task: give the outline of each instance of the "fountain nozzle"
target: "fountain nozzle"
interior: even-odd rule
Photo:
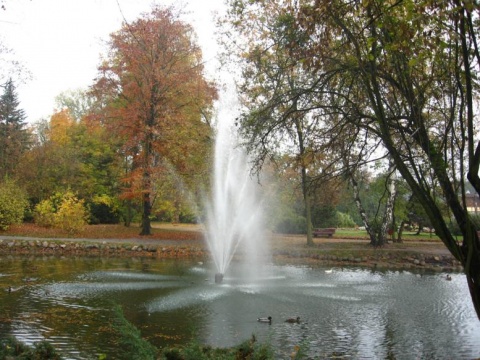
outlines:
[[[222,282],[223,280],[224,274],[220,273],[216,273],[215,276],[215,283],[217,283],[217,284]]]

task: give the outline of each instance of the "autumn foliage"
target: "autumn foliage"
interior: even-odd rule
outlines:
[[[93,88],[93,92],[105,106],[97,113],[97,119],[108,127],[122,142],[122,152],[125,158],[126,175],[124,179],[124,197],[131,198],[142,197],[142,235],[150,234],[150,217],[155,195],[154,174],[165,172],[167,164],[172,164],[178,171],[190,169],[195,157],[204,154],[208,144],[207,140],[211,130],[202,117],[211,106],[216,94],[214,86],[204,79],[201,52],[195,40],[191,26],[181,21],[171,8],[155,7],[152,11],[131,24],[124,24],[121,30],[111,35],[109,58],[99,68],[100,74]]]
[[[71,234],[77,233],[87,224],[88,216],[88,212],[84,205],[84,201],[77,198],[70,190],[63,194],[56,194],[49,198],[39,203],[35,208],[34,216],[36,224],[46,227],[51,227],[63,230]]]
[[[0,183],[0,230],[7,230],[11,225],[21,223],[23,220],[25,211],[28,205],[26,193],[14,182],[9,180]]]

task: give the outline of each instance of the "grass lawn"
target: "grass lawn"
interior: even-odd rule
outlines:
[[[126,227],[121,224],[109,225],[111,224],[88,225],[80,232],[73,234],[57,229],[40,227],[31,223],[24,223],[19,225],[13,225],[6,231],[0,232],[1,235],[21,236],[45,238],[78,238],[101,239],[129,239],[140,238],[140,228],[138,224],[133,224],[129,227]],[[202,226],[193,224],[173,224],[152,222],[152,235],[148,236],[142,236],[142,238],[159,239],[172,239],[187,240],[202,239]],[[338,228],[334,234],[334,238],[341,239],[361,239],[370,240],[366,230],[346,229]],[[418,235],[414,232],[404,231],[402,235],[403,241],[430,242],[441,242],[436,234],[422,233]]]
[[[370,239],[366,231],[367,230],[344,229],[337,229],[334,236],[335,238],[354,239]],[[437,235],[433,233],[422,233],[418,235],[413,231],[404,231],[402,234],[402,241],[441,241]]]
[[[139,225],[134,224],[130,227],[126,227],[121,224],[112,224],[86,225],[82,231],[72,234],[60,229],[41,227],[31,223],[25,223],[17,225],[13,225],[6,231],[1,231],[0,235],[17,236],[33,237],[54,239],[59,238],[69,238],[108,239],[137,239],[139,238],[164,240],[162,239],[175,240],[199,240],[203,238],[202,232],[194,231],[190,229],[185,229],[181,226],[177,227],[159,228],[152,226],[152,235],[146,236],[139,236],[140,230]]]

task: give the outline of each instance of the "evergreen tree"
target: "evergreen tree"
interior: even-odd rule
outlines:
[[[28,147],[29,139],[29,135],[26,129],[26,125],[25,120],[26,116],[24,110],[19,108],[19,103],[15,87],[11,78],[3,85],[4,91],[0,98],[0,178],[4,178],[8,176],[12,175],[21,156]]]

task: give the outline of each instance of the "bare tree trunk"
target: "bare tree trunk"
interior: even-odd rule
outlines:
[[[302,119],[296,116],[294,120],[295,120],[297,135],[299,143],[300,158],[301,174],[302,190],[304,199],[305,212],[306,220],[307,244],[309,246],[314,246],[313,237],[311,215],[311,206],[309,185],[308,179],[306,162],[305,155],[305,149],[303,128]],[[296,111],[297,105],[296,100],[293,106]]]
[[[151,210],[150,198],[150,194],[151,193],[147,192],[143,194],[143,209],[141,226],[141,230],[140,235],[151,235],[151,224],[150,220]]]
[[[307,245],[309,246],[313,246],[314,244],[313,240],[313,236],[311,216],[311,203],[309,191],[308,186],[308,180],[306,172],[306,168],[302,167],[302,184],[304,199],[306,216],[307,238]]]
[[[147,131],[146,137],[144,142],[143,167],[142,190],[143,193],[142,198],[142,215],[141,230],[140,235],[151,235],[151,224],[150,220],[151,210],[151,185],[150,162],[152,155],[152,143],[153,135],[151,131]],[[150,120],[147,125],[150,125],[154,120]]]
[[[405,225],[405,220],[402,220],[402,221],[399,228],[398,235],[396,239],[396,242],[399,243],[403,243],[402,236]]]
[[[353,188],[354,200],[365,228],[370,238],[370,244],[377,247],[377,238],[376,233],[369,223],[367,214],[362,204],[359,194],[358,184],[354,178],[352,174],[350,174],[350,182]]]
[[[127,199],[126,202],[126,206],[125,204],[126,209],[123,216],[124,222],[124,226],[126,227],[130,227],[132,218],[133,216],[132,205],[131,200]]]
[[[387,202],[385,207],[385,211],[381,227],[380,232],[378,236],[378,245],[384,245],[386,242],[388,231],[389,226],[391,226],[393,217],[394,204],[396,195],[396,182],[395,165],[391,160],[389,167],[389,173],[391,174],[388,183],[387,189],[388,195]],[[392,230],[395,231],[395,229]]]

